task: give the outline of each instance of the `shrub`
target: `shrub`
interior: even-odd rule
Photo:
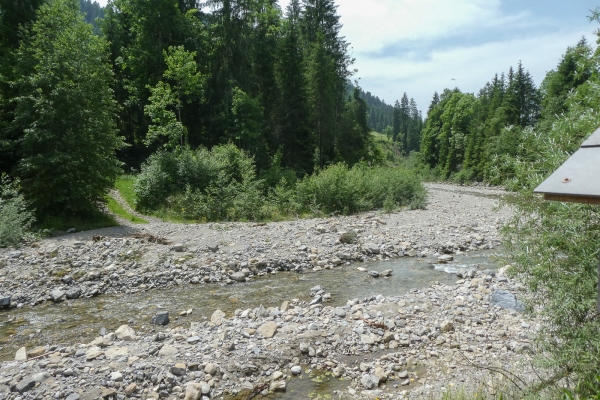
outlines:
[[[536,158],[515,160],[516,175],[510,187],[521,189],[514,198],[515,218],[505,229],[507,251],[513,255],[513,270],[526,284],[531,291],[530,310],[541,316],[544,323],[537,341],[545,365],[556,370],[557,379],[568,376],[578,382],[576,392],[582,399],[600,393],[600,383],[596,377],[600,375],[600,321],[596,309],[598,281],[598,248],[600,241],[600,209],[596,206],[545,201],[532,193],[533,189],[565,161],[579,146],[582,141],[600,125],[600,85],[596,83],[582,85],[573,95],[566,113],[556,118],[548,132],[531,132],[531,153]]]
[[[302,205],[306,207],[311,204],[321,211],[327,213],[338,213],[347,214],[383,208],[386,198],[388,203],[394,203],[398,206],[408,206],[412,208],[424,208],[425,191],[419,179],[413,173],[402,168],[380,167],[369,167],[361,163],[349,169],[343,164],[335,164],[299,182],[297,186],[297,195]]]
[[[34,221],[33,213],[28,208],[28,204],[19,190],[19,181],[15,180],[11,181],[4,173],[0,179],[0,247],[5,247],[18,244],[24,238],[28,235],[28,231]]]
[[[336,164],[299,181],[289,171],[280,169],[276,160],[264,176],[275,186],[266,185],[264,179],[257,179],[253,160],[232,144],[218,146],[209,151],[205,149],[192,150],[186,149],[172,153],[161,151],[150,157],[135,182],[134,188],[137,199],[137,208],[179,219],[202,221],[244,221],[287,218],[302,215],[348,214],[382,208],[391,211],[398,207],[421,208],[425,205],[425,190],[416,175],[402,168],[374,167],[359,164],[350,169],[344,164]]]

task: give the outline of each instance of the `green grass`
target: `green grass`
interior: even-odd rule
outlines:
[[[98,210],[96,210],[84,216],[78,217],[48,217],[41,221],[34,227],[43,231],[46,230],[52,232],[60,231],[61,232],[65,232],[73,227],[77,232],[108,227],[113,227],[119,225],[115,219],[111,216]]]
[[[117,215],[122,218],[133,222],[137,224],[147,224],[147,221],[132,214],[125,210],[120,203],[116,201],[113,197],[107,195],[107,205],[110,212]]]
[[[131,208],[135,209],[136,202],[137,200],[136,195],[134,191],[134,185],[135,177],[130,175],[124,175],[119,177],[115,183],[115,187],[123,198]]]

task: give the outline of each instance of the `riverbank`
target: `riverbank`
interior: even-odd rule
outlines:
[[[72,234],[43,240],[25,248],[0,250],[0,297],[12,306],[36,305],[48,301],[57,302],[81,297],[88,298],[102,294],[131,293],[155,288],[182,285],[223,282],[228,283],[243,282],[257,275],[286,270],[311,271],[342,266],[355,262],[390,259],[407,256],[419,256],[496,248],[500,243],[498,230],[511,214],[507,208],[496,209],[502,190],[477,187],[464,187],[442,184],[428,184],[428,205],[426,210],[403,211],[391,214],[370,213],[347,217],[290,221],[264,224],[232,223],[194,225],[178,224],[155,221],[141,227],[133,224]],[[357,234],[353,244],[339,242],[341,237],[352,238]]]
[[[454,285],[434,285],[397,297],[373,296],[369,298],[349,300],[345,306],[331,307],[326,304],[327,293],[318,287],[313,288],[315,299],[310,303],[291,299],[276,307],[236,310],[233,317],[227,318],[221,310],[216,310],[208,321],[194,321],[193,314],[139,336],[135,330],[125,325],[88,343],[65,346],[52,344],[34,349],[21,349],[16,355],[17,360],[0,364],[0,393],[5,393],[6,399],[45,398],[91,399],[104,398],[176,398],[198,399],[197,393],[213,398],[245,398],[251,392],[284,392],[294,379],[312,379],[311,371],[327,372],[332,378],[341,380],[334,398],[436,398],[452,385],[476,388],[490,380],[489,368],[512,370],[529,359],[535,327],[517,311],[498,307],[491,298],[501,293],[518,291],[520,285],[504,276],[502,268],[498,273],[491,271],[472,271]]]
[[[497,307],[519,308],[510,295],[521,288],[501,271],[474,269],[461,272],[455,283],[437,283],[403,295],[381,296],[375,290],[372,296],[332,306],[327,288],[313,287],[310,300],[288,299],[277,306],[240,309],[226,316],[217,305],[209,321],[195,316],[192,310],[178,310],[167,325],[135,330],[129,323],[92,341],[80,343],[49,343],[45,346],[20,350],[13,361],[0,363],[0,393],[8,399],[184,398],[245,398],[252,393],[285,392],[284,398],[305,382],[332,380],[323,393],[339,398],[436,398],[449,387],[477,388],[493,379],[487,368],[513,370],[529,359],[536,327],[515,310]],[[110,293],[135,293],[176,286],[196,287],[201,291],[214,287],[204,283],[239,284],[285,270],[307,273],[329,269],[360,268],[370,275],[369,263],[351,264],[404,257],[423,257],[432,263],[444,254],[493,248],[499,244],[498,229],[510,215],[510,209],[496,209],[501,190],[430,184],[428,210],[264,224],[177,225],[153,221],[142,231],[127,226],[45,240],[35,247],[2,252],[2,294],[11,291],[11,306],[21,308],[46,302],[69,303],[72,299]],[[358,235],[356,244],[339,243],[340,237],[353,230]],[[379,280],[403,279],[380,272]]]

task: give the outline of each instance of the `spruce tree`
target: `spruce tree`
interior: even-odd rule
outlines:
[[[103,202],[106,193],[120,172],[120,165],[114,152],[121,147],[121,139],[116,135],[115,120],[117,106],[110,85],[112,79],[106,42],[93,34],[92,27],[83,20],[77,0],[51,0],[39,8],[37,18],[26,41],[21,44],[19,52],[19,70],[24,73],[17,83],[19,90],[15,115],[18,126],[23,131],[22,148],[22,158],[17,166],[24,192],[40,215],[66,215],[83,214],[95,208],[98,202]]]
[[[301,175],[312,172],[314,165],[313,159],[314,149],[314,138],[309,125],[309,116],[307,98],[307,85],[304,73],[304,67],[303,50],[301,45],[300,26],[301,7],[298,0],[292,0],[287,8],[278,55],[279,62],[277,68],[277,74],[281,95],[281,99],[278,113],[279,117],[280,143],[283,148],[282,153],[282,165],[293,169]]]
[[[400,104],[398,100],[396,100],[393,111],[392,128],[392,133],[393,133],[392,137],[393,141],[398,141],[401,129],[401,108]]]

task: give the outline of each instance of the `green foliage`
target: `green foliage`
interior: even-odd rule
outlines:
[[[14,246],[29,235],[29,231],[34,221],[33,213],[29,209],[29,205],[20,192],[19,180],[10,180],[8,176],[4,174],[0,178],[0,247]]]
[[[584,139],[600,125],[600,84],[596,78],[580,86],[568,99],[565,113],[554,120],[549,131],[541,132],[534,129],[526,132],[528,148],[521,157],[513,161],[515,176],[511,182],[511,187],[519,191],[514,203],[517,212],[512,222],[505,230],[507,249],[514,257],[514,272],[522,278],[532,293],[530,307],[531,311],[543,317],[545,323],[538,340],[538,345],[545,356],[546,365],[556,369],[558,375],[571,376],[577,383],[577,395],[586,398],[600,393],[600,386],[596,377],[600,375],[600,339],[597,333],[600,329],[600,320],[597,316],[596,305],[598,285],[598,251],[600,240],[600,214],[597,206],[551,202],[547,202],[531,193],[534,188],[567,159],[579,146]]]
[[[111,196],[107,196],[107,207],[110,212],[122,218],[130,221],[137,224],[147,224],[147,221],[134,215],[129,212],[116,200]]]
[[[358,237],[358,235],[356,231],[352,230],[349,231],[344,233],[340,236],[339,242],[345,244],[353,244],[357,241]]]
[[[446,89],[441,96],[435,94],[428,112],[427,120],[422,133],[420,150],[423,163],[440,172],[442,179],[449,179],[452,175],[454,180],[462,182],[485,180],[499,182],[505,177],[512,176],[509,168],[498,169],[498,163],[506,162],[506,157],[514,157],[520,149],[521,131],[537,124],[540,113],[540,97],[531,76],[520,63],[515,73],[511,67],[507,75],[495,76],[493,80],[480,90],[477,96],[462,93],[457,89],[452,90]]]
[[[131,175],[121,175],[115,182],[115,188],[117,189],[121,196],[130,207],[135,208],[137,201],[136,195],[134,189],[135,177]]]
[[[297,186],[297,196],[300,204],[307,206],[311,205],[321,212],[348,214],[382,208],[384,202],[388,196],[400,207],[407,206],[413,209],[424,207],[424,189],[416,176],[410,172],[401,168],[377,167],[368,167],[363,164],[359,164],[349,169],[345,164],[335,164],[299,182]]]
[[[99,35],[102,33],[98,24],[98,20],[102,20],[104,17],[104,11],[98,2],[89,0],[79,0],[80,8],[85,17],[86,22],[92,25],[94,34]]]
[[[336,164],[301,180],[274,165],[266,176],[271,182],[279,177],[279,182],[270,189],[265,185],[265,181],[257,178],[253,160],[232,144],[214,147],[211,151],[204,149],[192,150],[186,149],[173,153],[162,151],[151,156],[136,179],[134,187],[137,200],[137,209],[169,217],[200,221],[235,221],[277,219],[302,215],[347,214],[382,208],[386,202],[388,210],[399,207],[420,208],[424,207],[425,191],[416,175],[401,168],[369,167],[364,164],[358,164],[350,169],[344,164]]]
[[[53,0],[39,7],[37,18],[27,39],[21,44],[19,69],[23,76],[18,80],[19,94],[17,100],[16,123],[23,131],[22,144],[22,157],[18,165],[24,194],[32,203],[39,215],[64,215],[83,214],[95,209],[97,202],[104,202],[104,196],[120,172],[120,165],[114,152],[121,147],[122,141],[116,134],[114,118],[117,106],[110,86],[112,79],[107,57],[107,46],[104,40],[94,35],[90,26],[84,22],[79,10],[79,4],[74,0]]]
[[[232,144],[217,146],[210,151],[202,148],[195,150],[183,149],[174,153],[163,151],[153,154],[143,166],[140,174],[135,181],[134,188],[137,200],[136,209],[150,211],[163,208],[177,214],[184,211],[188,215],[195,212],[198,217],[194,219],[218,220],[220,216],[227,215],[227,201],[234,201],[231,197],[236,190],[260,191],[260,182],[255,182],[256,172],[251,158]],[[199,201],[205,197],[202,203],[213,204],[217,206],[202,210],[190,203],[196,200]],[[183,198],[175,200],[178,196]],[[219,205],[219,201],[225,202]]]

